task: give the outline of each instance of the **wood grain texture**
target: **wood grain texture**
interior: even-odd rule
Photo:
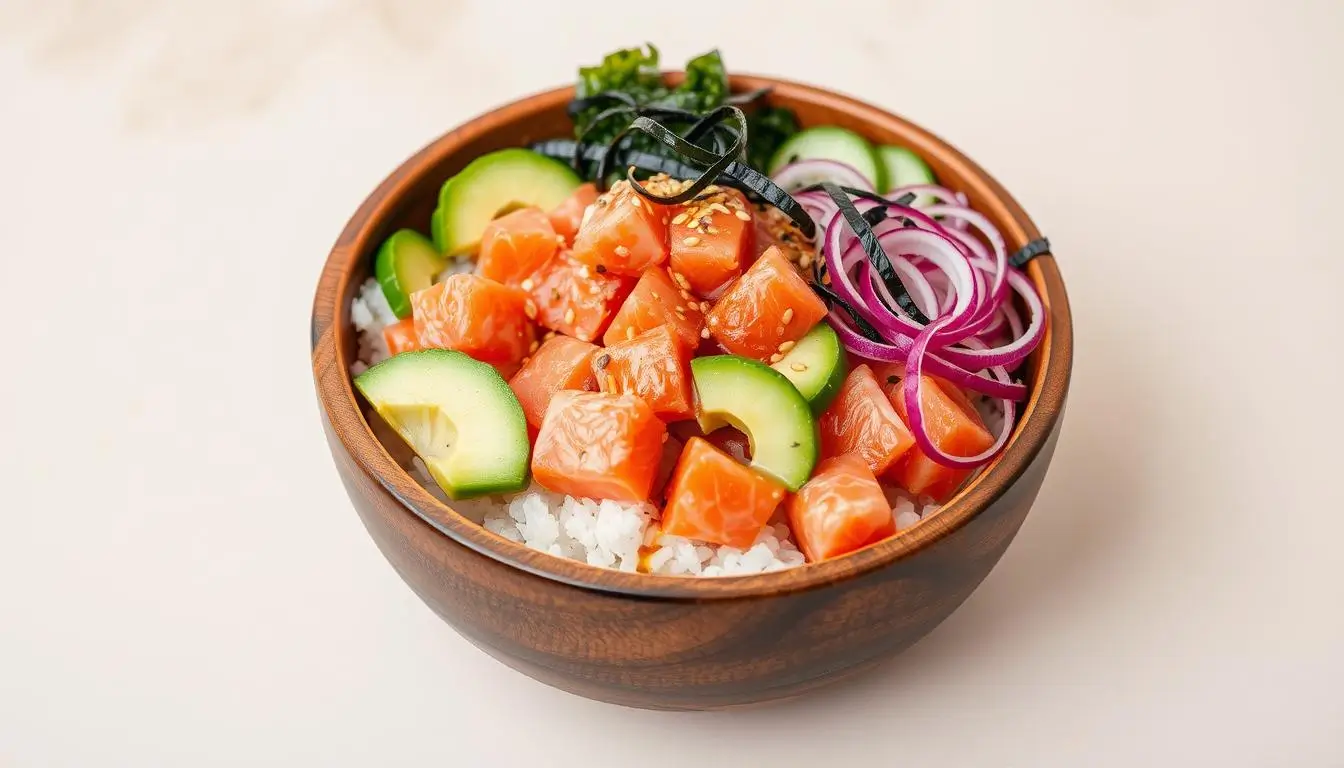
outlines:
[[[1008,449],[937,516],[898,536],[839,559],[786,572],[724,579],[696,579],[619,573],[549,556],[504,540],[456,514],[422,489],[402,468],[409,456],[403,445],[379,443],[355,396],[347,371],[356,347],[347,309],[380,241],[399,226],[425,229],[440,183],[482,152],[569,133],[564,107],[573,91],[564,87],[514,102],[447,133],[405,162],[361,205],[334,246],[319,281],[311,321],[313,371],[329,446],[348,494],[373,540],[405,581],[425,602],[469,640],[502,662],[543,682],[588,697],[638,707],[669,709],[725,708],[796,696],[817,686],[858,673],[912,645],[954,611],[988,574],[1017,533],[1045,477],[1062,421],[1072,361],[1072,324],[1065,290],[1054,256],[1038,257],[1028,269],[1050,311],[1048,335],[1027,366],[1032,391]],[[833,92],[767,78],[734,76],[734,91],[774,85],[773,101],[796,109],[804,125],[829,123],[847,126],[879,142],[904,143],[924,156],[944,183],[969,195],[972,205],[996,222],[1012,249],[1040,236],[1033,223],[1001,186],[951,146],[899,117]]]

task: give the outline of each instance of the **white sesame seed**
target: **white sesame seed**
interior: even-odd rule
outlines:
[[[571,307],[566,310],[564,317],[564,322],[567,324],[573,324],[575,317],[574,309]]]
[[[703,328],[700,333],[700,337],[703,339],[709,339],[711,335],[708,328]]]
[[[776,353],[770,357],[769,362],[773,364],[778,362],[782,359],[783,355]]]
[[[688,217],[686,213],[682,212],[672,219],[671,223],[674,225],[681,225],[686,221]]]
[[[787,308],[784,312],[781,319],[783,323],[788,324],[793,318],[795,313],[793,308]]]
[[[626,336],[627,340],[632,340],[635,336],[635,330],[633,326],[626,327]]]
[[[530,291],[533,289],[534,285],[533,281],[529,278],[523,280],[521,284],[522,290],[526,291]]]
[[[802,372],[807,370],[807,365],[803,363],[799,362],[793,362],[790,367],[792,371],[798,372]]]
[[[614,249],[615,254],[622,257],[628,256],[630,252],[628,248],[622,245],[617,245]]]
[[[696,246],[700,241],[698,237],[694,236],[688,236],[682,241],[685,246],[690,247]]]
[[[744,210],[739,209],[736,210],[734,215],[739,219],[743,221],[751,221],[751,215]]]
[[[795,345],[795,341],[786,341],[779,344],[778,351],[782,353],[785,353],[792,349]]]

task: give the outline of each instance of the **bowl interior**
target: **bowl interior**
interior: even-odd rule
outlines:
[[[1031,389],[1007,449],[934,516],[901,534],[835,560],[757,576],[694,578],[623,573],[550,556],[498,537],[446,507],[416,483],[405,470],[412,452],[379,420],[362,411],[346,372],[356,356],[356,336],[349,318],[350,302],[372,270],[372,257],[381,241],[401,226],[427,232],[440,185],[479,154],[573,133],[565,108],[573,89],[560,88],[513,102],[453,130],[420,151],[390,175],[352,217],[328,259],[315,299],[312,330],[318,393],[330,424],[356,462],[415,514],[459,544],[538,575],[587,588],[649,596],[698,599],[739,596],[806,588],[860,573],[914,553],[962,525],[1004,492],[1041,448],[1061,412],[1071,364],[1071,323],[1064,287],[1054,258],[1048,254],[1032,261],[1027,270],[1041,294],[1050,316],[1045,339],[1022,370]],[[1018,204],[986,173],[948,144],[907,121],[849,97],[805,85],[739,74],[731,78],[735,93],[771,85],[771,103],[795,109],[803,126],[830,124],[848,127],[875,142],[907,145],[926,159],[944,185],[968,195],[971,205],[998,226],[1012,252],[1040,235]]]

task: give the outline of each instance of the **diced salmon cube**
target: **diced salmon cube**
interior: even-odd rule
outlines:
[[[600,273],[576,261],[565,251],[560,251],[520,285],[531,297],[537,323],[548,329],[590,342],[599,338],[623,300],[628,295],[633,284],[631,280],[607,273]]]
[[[632,291],[622,304],[603,338],[604,343],[608,346],[637,336],[664,324],[671,326],[687,347],[693,349],[699,346],[704,319],[699,302],[686,288],[676,283],[663,268],[649,268],[642,276]]]
[[[564,390],[551,399],[533,448],[532,471],[535,481],[554,492],[578,497],[624,501],[648,501],[661,458],[666,428],[644,401],[631,395],[620,395]]]
[[[634,277],[639,276],[646,268],[663,263],[667,256],[667,213],[664,208],[648,201],[635,192],[628,182],[619,181],[607,193],[598,197],[591,213],[574,238],[574,258],[596,270]]]
[[[921,380],[920,402],[924,428],[930,440],[943,452],[955,456],[974,456],[988,449],[994,441],[977,410],[961,390],[949,382],[925,375]],[[973,470],[948,467],[937,463],[915,445],[884,477],[914,495],[927,495],[941,504],[952,496]],[[891,403],[903,421],[908,414],[900,384],[887,388]]]
[[[663,420],[670,421],[693,418],[694,414],[693,394],[689,366],[689,351],[669,325],[662,325],[637,337],[612,344],[592,358],[592,368],[601,391],[617,394],[632,394],[642,398]]]
[[[742,193],[734,189],[723,188],[708,197],[673,209],[668,233],[669,265],[673,271],[684,276],[695,293],[704,296],[711,296],[733,279],[740,275],[745,264],[750,260],[755,227],[751,208]]]
[[[572,243],[580,227],[587,207],[596,201],[598,195],[595,185],[591,183],[586,183],[579,186],[567,199],[548,214],[551,225],[557,234],[564,238],[567,243]]]
[[[413,317],[407,317],[395,323],[384,326],[383,333],[384,339],[390,355],[396,355],[403,352],[420,350],[420,346],[416,332]]]
[[[793,496],[788,505],[789,524],[798,545],[811,563],[846,554],[894,534],[896,530],[892,513],[881,487],[863,459],[852,453],[827,459],[818,466],[812,478]]]
[[[440,283],[412,294],[410,298],[416,332],[420,346],[426,349],[442,348],[459,350],[478,360],[489,363],[516,363],[526,355],[534,338],[534,328],[528,319],[525,307],[527,297],[519,290],[474,274],[457,274]]]
[[[848,453],[855,453],[863,460],[873,474],[880,475],[914,446],[914,438],[869,367],[863,363],[852,369],[843,383],[835,400],[819,419],[822,458],[834,457]]]
[[[786,348],[803,336],[827,314],[826,306],[797,271],[776,248],[771,248],[731,285],[708,314],[707,327],[719,344],[733,354],[774,362],[782,355],[781,344]]]
[[[509,381],[509,385],[517,396],[529,425],[539,428],[550,401],[557,392],[564,390],[596,390],[596,383],[591,370],[592,359],[599,349],[596,345],[566,336],[558,335],[542,343],[538,349]]]
[[[516,286],[554,256],[559,248],[556,232],[546,214],[535,206],[516,210],[492,221],[487,225],[481,240],[478,258],[478,274],[505,284]]]
[[[666,533],[701,541],[744,549],[750,547],[785,495],[785,487],[747,467],[701,438],[692,436],[683,451],[667,491],[667,504],[662,515],[662,529]]]

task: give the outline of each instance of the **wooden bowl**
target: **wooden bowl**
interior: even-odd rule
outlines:
[[[553,557],[496,536],[437,501],[402,469],[409,455],[394,437],[386,446],[376,438],[347,373],[357,346],[348,309],[381,241],[401,225],[425,232],[440,184],[481,153],[571,133],[565,109],[573,88],[560,88],[518,100],[449,132],[400,165],[360,206],[331,250],[317,289],[311,323],[313,371],[329,447],[352,503],[378,547],[405,581],[431,608],[480,649],[535,679],[586,697],[642,708],[715,709],[790,697],[869,668],[907,648],[951,614],[989,573],[1019,529],[1045,476],[1062,422],[1072,358],[1072,318],[1055,258],[1047,255],[1033,260],[1028,269],[1050,312],[1047,336],[1026,367],[1032,390],[1007,450],[939,514],[899,535],[844,557],[784,572],[732,578],[690,578],[621,573]],[[954,148],[915,125],[873,106],[815,87],[761,77],[733,76],[734,92],[773,86],[772,102],[795,109],[804,125],[839,124],[875,140],[904,144],[921,153],[946,185],[967,194],[975,208],[993,220],[1014,250],[1040,235],[1029,217],[1000,185]]]

